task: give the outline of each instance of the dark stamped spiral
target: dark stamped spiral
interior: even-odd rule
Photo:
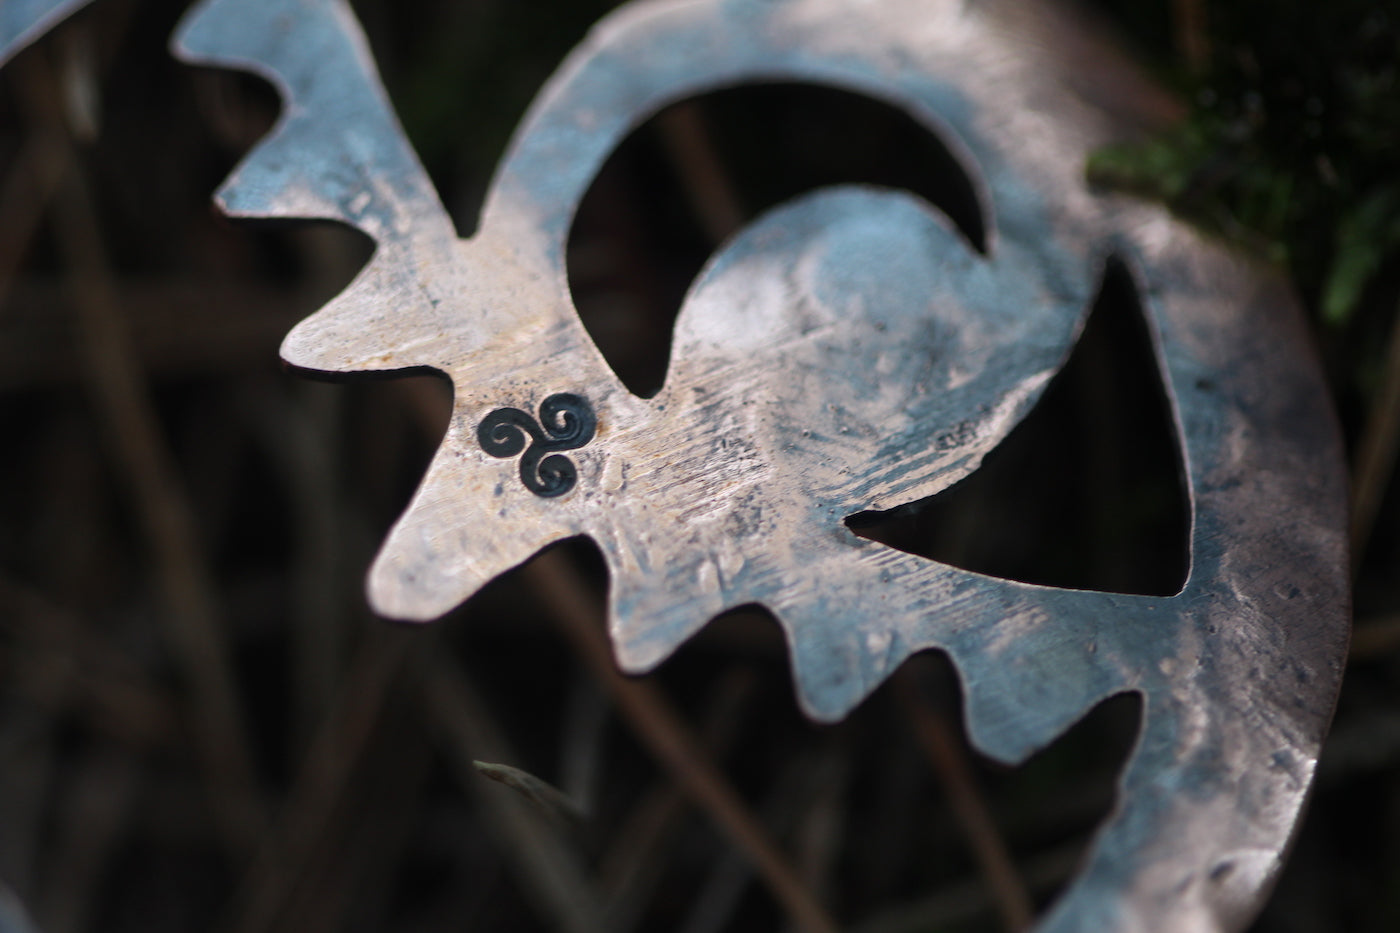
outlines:
[[[539,409],[539,419],[517,408],[500,408],[489,413],[478,426],[477,437],[482,448],[489,456],[505,459],[522,454],[519,466],[520,478],[528,490],[542,497],[556,497],[569,492],[577,482],[577,468],[573,461],[559,452],[581,448],[591,441],[596,431],[596,415],[586,399],[574,393],[558,393],[545,398]]]

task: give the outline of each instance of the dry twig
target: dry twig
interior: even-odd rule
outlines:
[[[791,918],[809,933],[835,933],[836,924],[801,882],[796,873],[704,751],[701,744],[656,687],[648,682],[626,678],[617,670],[603,630],[601,605],[559,550],[545,552],[524,568],[548,603],[553,617],[588,668],[596,675],[638,737],[669,772],[675,781],[712,817],[734,845],[746,854]]]
[[[1013,932],[1028,929],[1033,921],[1033,904],[981,795],[952,729],[944,715],[927,705],[906,666],[895,678],[898,696],[920,744],[948,794],[951,808],[971,847],[980,870],[994,898],[1006,929]]]

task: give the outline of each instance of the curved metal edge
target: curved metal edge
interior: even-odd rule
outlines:
[[[88,4],[92,0],[5,0],[0,6],[0,66],[60,22]]]
[[[1122,202],[1118,208],[1144,284],[1146,310],[1158,337],[1159,360],[1180,427],[1195,513],[1191,578],[1176,602],[1184,615],[1179,631],[1147,647],[1138,681],[1145,698],[1142,733],[1120,782],[1119,806],[1100,832],[1082,875],[1043,921],[1044,930],[1239,930],[1258,913],[1294,837],[1340,688],[1349,632],[1350,604],[1346,572],[1346,475],[1339,432],[1296,300],[1279,274],[1233,255],[1153,208]]]
[[[1147,610],[1132,612],[1115,602],[1097,619],[1078,606],[1081,630],[1095,639],[1097,662],[1056,638],[1016,632],[1014,654],[967,629],[938,627],[949,619],[925,614],[870,671],[869,689],[908,652],[939,646],[953,653],[968,696],[968,726],[977,745],[1008,761],[1025,757],[1068,725],[1062,711],[1127,688],[1147,696],[1142,737],[1124,776],[1121,806],[1099,836],[1086,871],[1042,923],[1045,930],[1235,930],[1248,921],[1275,875],[1308,787],[1339,684],[1346,637],[1344,482],[1335,427],[1326,409],[1315,365],[1300,373],[1287,365],[1309,357],[1296,310],[1273,278],[1232,258],[1154,211],[1120,201],[1112,212],[1141,261],[1152,315],[1163,336],[1159,347],[1177,407],[1199,521],[1193,529],[1193,583],[1176,601],[1184,625],[1154,632]],[[1015,699],[1036,702],[1029,680],[1014,681],[1015,664],[1044,664],[1052,657],[1100,671],[1074,698],[1067,694],[1031,729],[1010,726],[1005,713]],[[1049,100],[1064,83],[1049,53],[1021,34],[1019,47],[1032,49],[1023,70],[1039,67]],[[1278,572],[1301,562],[1319,570],[1304,591]],[[511,560],[562,533],[516,541]],[[987,587],[986,605],[1017,594],[1009,587]],[[1257,505],[1282,500],[1299,506],[1280,516]],[[1099,135],[1097,130],[1073,138],[1071,156]],[[807,643],[788,631],[799,669]],[[641,17],[679,4],[625,8]],[[1224,549],[1225,539],[1248,542],[1242,549]],[[1019,619],[1002,615],[998,632]],[[610,31],[624,21],[621,12],[608,21]],[[1103,221],[1104,211],[1093,207],[1087,216]],[[1200,392],[1218,394],[1206,405]]]

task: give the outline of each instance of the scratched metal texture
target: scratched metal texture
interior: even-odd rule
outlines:
[[[88,4],[92,0],[0,0],[0,66],[34,40],[65,18]]]
[[[184,21],[175,46],[186,59],[255,71],[277,84],[287,102],[281,121],[217,194],[230,215],[335,219],[365,231],[378,249],[352,286],[288,335],[281,353],[292,365],[327,372],[435,368],[455,385],[453,421],[420,489],[380,551],[367,585],[375,609],[396,619],[432,620],[553,541],[584,534],[598,543],[611,573],[610,627],[619,663],[630,672],[651,669],[718,612],[749,603],[768,607],[787,633],[801,705],[820,721],[842,718],[914,651],[945,650],[961,676],[970,741],[994,760],[1019,763],[1111,695],[1135,691],[1144,699],[1141,735],[1122,776],[1119,800],[1076,879],[1039,924],[1040,931],[1237,931],[1253,917],[1277,872],[1306,795],[1338,688],[1349,629],[1341,446],[1296,306],[1280,277],[1216,246],[1155,208],[1088,190],[1082,175],[1087,153],[1120,135],[1139,78],[1091,54],[1053,6],[918,0],[663,0],[627,5],[602,21],[542,90],[505,153],[472,238],[460,239],[395,118],[360,30],[343,0],[205,0]],[[848,185],[814,192],[771,210],[717,250],[683,302],[663,390],[639,399],[615,377],[579,321],[569,294],[564,255],[571,219],[594,174],[630,130],[667,104],[714,89],[761,81],[807,82],[856,91],[903,109],[947,145],[974,184],[988,236],[979,251],[935,208],[908,193]],[[1181,445],[1191,513],[1189,580],[1177,596],[1153,597],[1057,589],[988,577],[903,553],[853,534],[843,519],[927,497],[965,478],[1029,410],[1072,349],[1110,256],[1126,264],[1139,290]],[[503,408],[521,433],[507,446],[539,461],[551,436],[574,475],[562,492],[543,495],[523,478],[528,466],[485,443]],[[540,406],[555,396],[574,397],[572,413]],[[586,444],[578,425],[597,419]]]

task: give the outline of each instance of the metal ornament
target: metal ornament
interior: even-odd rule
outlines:
[[[1348,634],[1343,475],[1337,433],[1289,291],[1276,275],[1223,251],[1154,207],[1091,191],[1082,178],[1086,155],[1122,128],[1114,92],[1136,78],[1085,58],[1076,32],[1052,6],[945,0],[664,0],[628,4],[603,20],[540,92],[503,158],[473,237],[460,239],[396,121],[361,32],[343,0],[204,0],[180,28],[176,49],[190,60],[257,71],[286,96],[283,118],[217,195],[232,216],[326,218],[357,226],[378,244],[374,258],[346,291],[292,331],[281,350],[289,364],[330,373],[432,367],[450,375],[456,391],[452,424],[415,498],[386,540],[369,576],[369,599],[384,616],[432,620],[555,540],[585,534],[599,544],[612,576],[610,627],[619,663],[630,672],[649,670],[716,614],[745,603],[767,606],[787,632],[801,705],[820,721],[842,718],[914,651],[945,650],[963,677],[967,731],[978,750],[1014,764],[1051,742],[1102,699],[1129,691],[1143,697],[1142,733],[1122,778],[1120,799],[1077,878],[1041,922],[1040,930],[1239,930],[1254,913],[1275,876],[1308,789],[1338,688]],[[721,247],[692,287],[679,314],[665,386],[653,399],[633,396],[613,374],[581,325],[570,299],[563,256],[571,219],[594,174],[630,129],[667,104],[720,87],[779,79],[855,90],[902,109],[942,140],[973,180],[988,235],[978,250],[937,209],[907,193],[851,186],[816,191],[770,211]],[[967,476],[1028,411],[1071,350],[1110,256],[1130,266],[1143,301],[1185,461],[1191,514],[1189,581],[1175,597],[1053,589],[984,576],[897,551],[853,534],[844,518],[928,497]]]

